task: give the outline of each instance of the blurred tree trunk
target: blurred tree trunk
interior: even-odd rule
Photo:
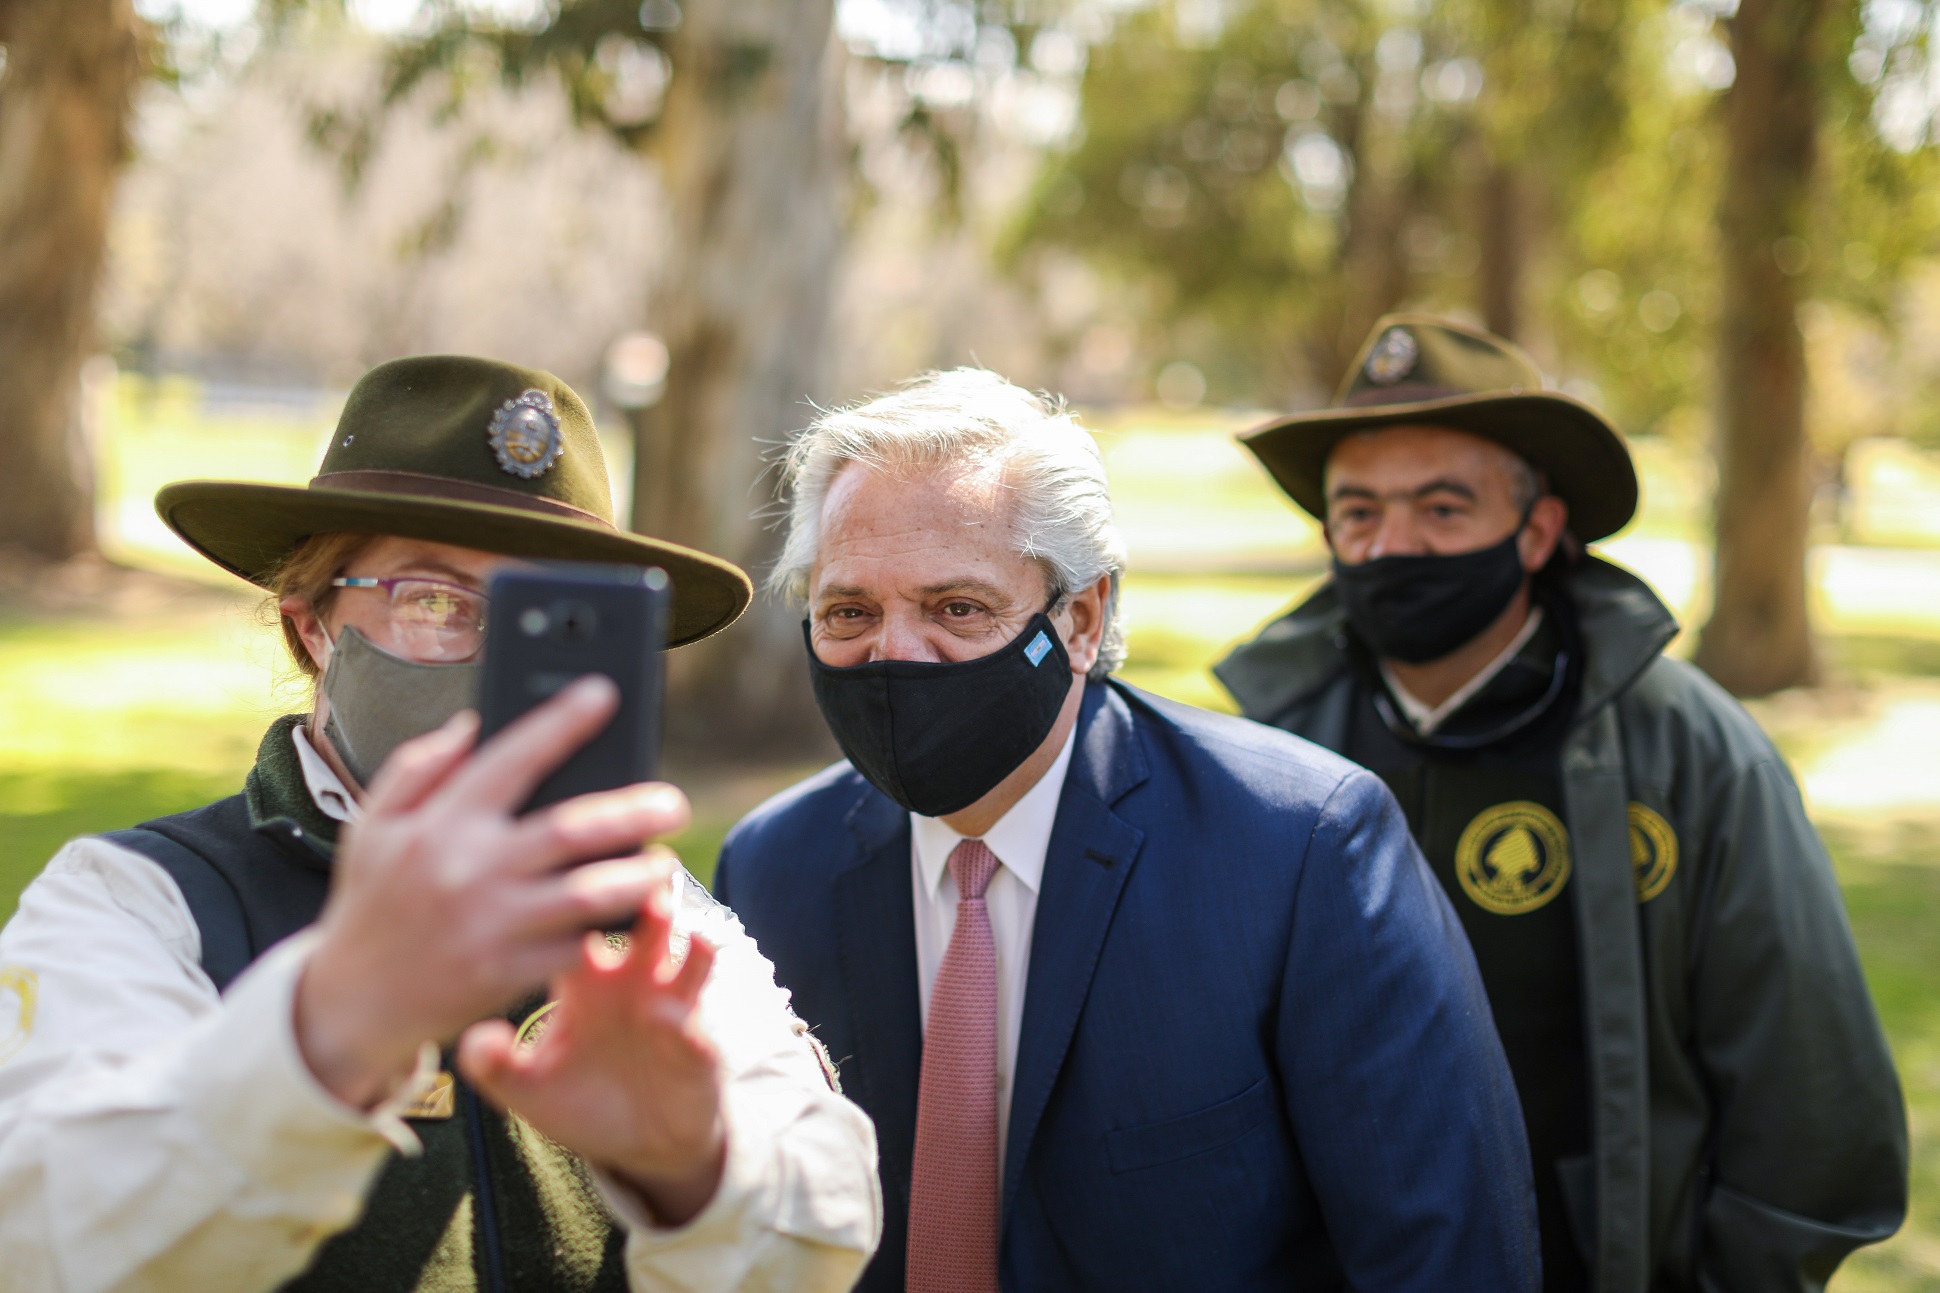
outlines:
[[[128,126],[133,94],[142,73],[142,27],[130,0],[0,0],[0,42],[7,56],[0,78],[0,411],[0,544],[58,561],[93,549],[91,468],[80,431],[80,371],[92,345],[95,300],[115,179],[129,149]]]
[[[658,134],[658,155],[674,209],[672,249],[651,317],[670,349],[665,398],[637,420],[634,528],[734,559],[760,581],[778,548],[779,531],[772,526],[774,476],[764,459],[811,415],[810,399],[828,400],[829,318],[841,227],[842,136],[839,95],[842,53],[833,32],[833,0],[692,0],[670,51],[675,71]],[[671,736],[682,745],[715,753],[799,753],[832,749],[809,692],[797,610],[759,593],[754,607],[731,631],[672,656]]]
[[[1364,173],[1353,182],[1348,199],[1346,228],[1337,273],[1338,308],[1331,318],[1323,312],[1320,336],[1321,362],[1318,369],[1335,381],[1345,371],[1379,318],[1395,310],[1406,297],[1411,284],[1401,235],[1409,211],[1404,180]]]
[[[1523,195],[1517,167],[1496,157],[1485,161],[1480,184],[1480,300],[1485,327],[1497,335],[1514,341],[1520,331],[1522,282],[1527,233]]]
[[[1371,52],[1355,68],[1361,88],[1359,101],[1347,116],[1339,143],[1353,164],[1343,217],[1343,229],[1331,282],[1320,294],[1306,348],[1310,370],[1325,383],[1338,382],[1379,318],[1395,310],[1408,294],[1412,282],[1401,238],[1410,211],[1411,177],[1401,140],[1391,126],[1383,122],[1374,105],[1375,67]]]
[[[1809,449],[1804,426],[1806,371],[1796,274],[1803,269],[1806,245],[1802,240],[1815,165],[1820,98],[1817,46],[1826,0],[1744,0],[1730,23],[1736,77],[1723,102],[1729,162],[1718,217],[1722,289],[1714,610],[1699,640],[1696,663],[1737,696],[1757,696],[1816,680],[1817,668],[1808,614],[1805,569],[1809,516]]]

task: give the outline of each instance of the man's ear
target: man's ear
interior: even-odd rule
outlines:
[[[1087,675],[1098,657],[1106,622],[1106,608],[1109,602],[1111,582],[1110,575],[1105,575],[1089,587],[1067,595],[1063,614],[1068,620],[1068,628],[1061,629],[1073,674]]]
[[[1522,566],[1528,572],[1533,573],[1542,569],[1550,560],[1567,527],[1568,519],[1568,505],[1555,494],[1546,494],[1537,500],[1531,509],[1528,522],[1519,535],[1518,548]]]
[[[332,648],[329,636],[307,599],[291,596],[282,599],[278,604],[279,613],[289,620],[304,648],[320,673],[327,668]]]

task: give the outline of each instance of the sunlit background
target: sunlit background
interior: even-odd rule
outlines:
[[[1447,311],[1514,335],[1568,393],[1604,408],[1627,433],[1645,485],[1640,517],[1599,551],[1645,576],[1688,628],[1670,650],[1692,656],[1712,615],[1721,448],[1765,434],[1728,383],[1748,300],[1779,301],[1795,336],[1805,616],[1813,660],[1747,702],[1792,762],[1833,855],[1910,1098],[1916,1149],[1914,1212],[1901,1236],[1848,1262],[1836,1290],[1940,1290],[1940,173],[1936,175],[1936,5],[1915,0],[1773,0],[1816,24],[1811,53],[1788,73],[1809,83],[1813,150],[1793,159],[1800,201],[1735,217],[1730,161],[1755,125],[1732,115],[1741,46],[1733,0],[1044,0],[444,0],[143,0],[127,18],[142,54],[125,81],[127,150],[102,164],[113,195],[63,434],[90,485],[78,544],[0,535],[0,916],[60,842],[233,793],[270,718],[308,705],[259,597],[188,552],[154,518],[155,487],[181,477],[307,481],[351,381],[381,359],[442,349],[494,355],[554,370],[597,405],[620,516],[762,568],[771,538],[765,457],[813,413],[929,367],[977,362],[1072,399],[1104,450],[1131,554],[1129,682],[1199,705],[1231,708],[1206,667],[1306,593],[1326,568],[1321,538],[1233,439],[1272,410],[1322,405],[1374,316],[1397,306]],[[698,805],[682,854],[703,879],[732,820],[824,757],[826,740],[802,722],[788,610],[770,604],[728,635],[740,659],[683,651],[669,760]],[[37,87],[24,27],[0,30],[0,121]],[[0,477],[25,479],[22,423],[0,418]],[[695,443],[715,446],[716,474],[662,470]],[[706,739],[736,702],[775,719]],[[9,412],[40,389],[0,364]],[[741,358],[719,368],[702,336],[732,335]],[[757,390],[717,419],[707,392]],[[776,676],[795,710],[747,690]],[[0,197],[19,179],[0,136]],[[110,21],[128,0],[73,0]]]

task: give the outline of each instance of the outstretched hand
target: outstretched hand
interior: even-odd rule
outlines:
[[[715,949],[700,937],[690,939],[684,960],[675,962],[672,945],[671,889],[673,874],[671,859],[647,901],[627,948],[616,948],[598,933],[586,936],[577,965],[553,981],[553,1004],[537,1037],[520,1043],[510,1023],[497,1019],[475,1024],[464,1032],[457,1051],[460,1070],[481,1093],[569,1150],[629,1183],[663,1225],[678,1225],[698,1214],[715,1194],[726,1166],[726,1132],[721,1110],[723,1084],[717,1052],[698,1026],[697,1003],[714,961]]]
[[[370,1108],[403,1077],[425,1040],[445,1041],[481,1018],[496,1014],[583,960],[583,933],[638,912],[650,893],[667,887],[667,865],[637,853],[643,841],[679,830],[688,821],[686,799],[670,785],[639,785],[583,796],[524,815],[518,811],[544,777],[610,720],[619,698],[611,681],[592,676],[571,685],[476,750],[477,720],[469,713],[399,748],[386,762],[363,800],[364,816],[343,832],[315,947],[298,983],[294,1010],[296,1039],[306,1063],[324,1086],[352,1107]]]

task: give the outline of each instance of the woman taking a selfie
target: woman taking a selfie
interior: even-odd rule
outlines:
[[[874,1246],[880,1227],[872,1127],[845,1099],[752,942],[663,849],[639,850],[687,821],[685,797],[662,783],[629,786],[518,815],[535,787],[612,718],[617,690],[606,678],[583,678],[481,744],[473,704],[493,571],[524,558],[661,566],[672,577],[671,645],[697,640],[731,624],[751,596],[746,575],[727,562],[614,528],[602,451],[582,400],[550,374],[472,358],[427,356],[380,365],[353,389],[317,476],[305,488],[190,481],[163,488],[157,510],[180,537],[215,563],[273,592],[294,663],[315,681],[313,711],[272,724],[240,795],[138,828],[70,842],[28,888],[0,939],[0,975],[19,987],[22,1023],[0,1055],[0,1262],[9,1290],[267,1290],[847,1288]],[[633,922],[631,942],[587,933]]]

